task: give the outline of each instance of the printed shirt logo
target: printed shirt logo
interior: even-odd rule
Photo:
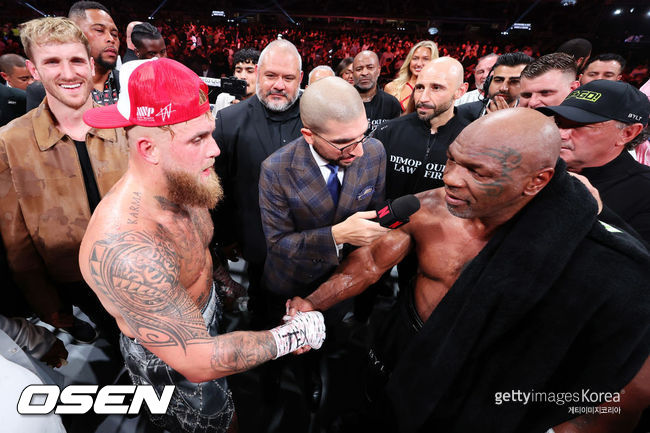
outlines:
[[[147,118],[151,117],[154,111],[154,107],[141,106],[136,108],[136,116],[139,118]]]
[[[156,116],[160,116],[163,122],[167,120],[171,117],[171,113],[172,113],[176,111],[171,109],[172,103],[169,103],[168,105],[160,109],[160,110],[156,115]]]
[[[575,90],[566,98],[567,100],[573,98],[580,100],[588,101],[593,103],[600,99],[602,93],[585,90]]]

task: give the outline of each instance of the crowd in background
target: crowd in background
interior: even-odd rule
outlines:
[[[233,69],[233,55],[238,49],[249,48],[261,50],[271,41],[281,36],[295,44],[303,59],[303,69],[306,73],[318,65],[327,65],[334,68],[345,58],[353,57],[361,51],[368,50],[376,52],[380,60],[381,72],[379,83],[381,87],[394,78],[412,46],[420,40],[431,39],[438,44],[440,56],[451,56],[461,61],[465,70],[465,78],[473,89],[473,73],[478,59],[487,54],[521,51],[535,58],[543,51],[541,46],[471,40],[456,40],[423,34],[394,31],[377,32],[369,25],[352,26],[348,24],[329,29],[311,29],[307,27],[285,27],[266,25],[205,25],[190,23],[183,24],[159,20],[156,25],[165,39],[168,56],[183,63],[201,75],[202,68],[208,70],[208,76],[214,77],[231,76]],[[14,23],[5,23],[0,28],[0,54],[12,53],[23,54],[18,35],[18,26]],[[623,79],[639,88],[648,78],[648,59],[637,62],[629,62],[623,74]],[[120,45],[122,53],[127,45],[123,41]],[[125,27],[127,23],[119,23],[118,27]],[[121,30],[120,37],[124,38],[125,32]],[[303,85],[307,82],[305,74]]]

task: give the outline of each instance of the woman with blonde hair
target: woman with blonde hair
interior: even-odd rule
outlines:
[[[399,100],[402,110],[405,111],[416,82],[418,74],[423,67],[432,60],[438,58],[438,48],[434,41],[424,40],[413,46],[400,69],[397,78],[386,85],[384,91],[390,94]]]

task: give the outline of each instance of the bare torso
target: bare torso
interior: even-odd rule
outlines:
[[[421,209],[405,227],[413,239],[419,263],[414,295],[415,305],[422,320],[426,321],[432,312],[455,282],[468,262],[472,260],[481,250],[489,240],[467,220],[455,217],[448,212],[444,200],[444,189],[433,190],[417,195],[421,202]]]
[[[179,282],[199,310],[207,303],[212,283],[212,260],[208,247],[213,231],[213,226],[208,210],[203,208],[181,207],[160,196],[154,196],[146,192],[145,188],[131,184],[123,178],[103,200],[97,208],[88,226],[80,252],[80,266],[84,275],[90,275],[92,258],[90,256],[97,242],[112,237],[117,237],[111,246],[123,244],[125,249],[132,248],[137,242],[132,242],[128,245],[125,235],[157,231],[164,235],[175,261],[167,266],[178,267]],[[91,286],[106,309],[116,320],[120,328],[127,336],[134,337],[129,327],[125,325],[120,309],[115,306],[114,300],[108,299],[106,293],[91,282]]]

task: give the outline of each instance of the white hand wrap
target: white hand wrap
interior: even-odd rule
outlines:
[[[275,340],[277,351],[276,359],[305,346],[309,346],[315,349],[321,348],[326,335],[323,315],[317,311],[311,311],[309,312],[299,312],[287,323],[270,330]]]

